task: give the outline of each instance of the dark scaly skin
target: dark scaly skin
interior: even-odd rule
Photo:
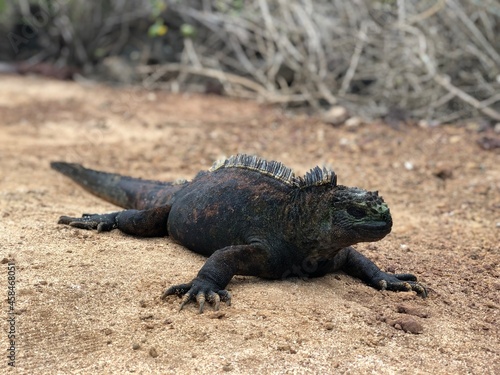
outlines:
[[[184,246],[209,258],[198,274],[190,283],[172,286],[163,293],[162,298],[172,295],[182,296],[181,310],[188,301],[196,300],[202,313],[206,300],[218,309],[220,301],[230,303],[231,295],[224,289],[234,275],[257,276],[270,279],[279,279],[291,276],[314,277],[341,270],[378,289],[401,291],[413,290],[425,297],[428,291],[410,274],[387,274],[351,246],[357,243],[378,241],[387,235],[393,226],[389,209],[377,192],[368,192],[361,189],[327,184],[299,188],[257,171],[243,168],[222,168],[209,172],[200,172],[193,181],[177,184],[143,180],[90,170],[74,164],[52,163],[53,168],[70,177],[89,191],[128,210],[100,215],[84,215],[80,218],[61,216],[59,223],[85,229],[108,231],[116,228],[131,235],[148,237],[168,235]]]

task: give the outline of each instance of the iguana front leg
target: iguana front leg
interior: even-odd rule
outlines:
[[[382,271],[370,260],[350,246],[341,250],[334,258],[332,267],[332,271],[341,270],[352,276],[360,279],[366,283],[380,290],[405,291],[415,291],[424,298],[427,297],[427,289],[421,284],[417,282],[417,278],[411,274],[390,274]]]
[[[146,237],[158,237],[168,235],[167,226],[168,215],[170,211],[170,206],[162,206],[156,208],[145,210],[127,210],[105,214],[84,214],[79,218],[65,216],[61,216],[58,223],[63,224],[82,229],[94,229],[99,232],[108,231],[115,229],[119,229],[125,233],[132,235]]]
[[[231,295],[225,288],[234,275],[259,276],[264,276],[269,273],[270,257],[269,253],[265,247],[258,245],[236,245],[223,248],[216,251],[210,256],[195,278],[190,283],[175,285],[167,289],[160,298],[164,299],[168,296],[173,295],[182,296],[182,300],[180,306],[180,311],[189,301],[196,300],[199,305],[199,312],[202,313],[206,301],[213,304],[215,310],[218,310],[220,301],[226,302],[229,306],[231,302]]]

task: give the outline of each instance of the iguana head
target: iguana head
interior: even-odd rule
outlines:
[[[330,202],[332,233],[340,241],[353,244],[360,242],[371,242],[379,240],[386,236],[391,231],[392,225],[392,218],[388,207],[377,191],[373,192],[353,187],[337,186],[332,191],[331,202]]]

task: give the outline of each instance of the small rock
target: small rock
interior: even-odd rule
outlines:
[[[291,346],[290,348],[290,345],[286,344],[284,345],[280,345],[276,348],[280,351],[286,351],[290,350]]]
[[[123,83],[131,83],[135,80],[136,76],[135,70],[131,64],[124,58],[117,56],[112,56],[106,58],[102,60],[100,65],[96,70],[97,75],[102,76],[105,80]]]
[[[1,260],[1,264],[5,264],[9,263],[9,259],[8,258],[4,258]]]
[[[423,318],[427,318],[430,316],[427,312],[422,310],[421,308],[407,304],[401,304],[397,306],[397,312],[400,313],[417,316]]]
[[[209,315],[209,318],[212,319],[224,319],[222,318],[226,317],[226,313],[218,311],[216,312],[215,312]]]
[[[333,323],[326,323],[325,325],[325,329],[330,331],[333,330],[334,326]]]
[[[226,372],[232,371],[233,370],[233,366],[232,368],[231,364],[225,364],[224,366],[223,364],[222,370]]]
[[[358,127],[363,123],[361,118],[355,116],[350,118],[345,121],[345,126],[353,128]]]
[[[477,140],[477,142],[482,149],[487,150],[494,150],[492,149],[500,148],[500,138],[496,137],[492,137],[484,136],[483,137]]]
[[[477,122],[473,121],[472,121],[465,123],[465,128],[468,130],[478,132],[481,128],[481,124]]]
[[[153,314],[150,313],[140,314],[140,319],[144,321],[145,320],[150,320],[154,318]]]
[[[392,326],[397,329],[414,334],[419,334],[423,332],[423,326],[415,319],[409,316],[401,316],[394,320],[386,319],[386,323]]]
[[[493,309],[499,309],[499,305],[498,307],[494,302],[490,301],[487,301],[485,304],[486,307]]]
[[[414,168],[413,162],[412,164],[410,161],[405,161],[404,164],[405,169],[409,170],[413,170]]]
[[[153,92],[149,92],[147,95],[147,99],[148,101],[152,101],[153,102],[157,100],[157,95]]]
[[[158,357],[158,353],[154,347],[152,347],[151,349],[150,347],[149,354],[150,356],[154,358],[157,358]]]
[[[330,124],[335,125],[340,125],[345,122],[348,118],[349,116],[348,112],[346,108],[341,106],[332,106],[328,111],[323,114],[323,121]]]
[[[430,122],[426,120],[423,119],[418,121],[418,126],[425,129],[425,128],[429,128],[430,126]]]
[[[324,141],[325,136],[325,132],[323,128],[321,128],[317,130],[316,137],[318,142],[320,142]]]
[[[350,144],[352,142],[348,139],[343,137],[344,138],[340,138],[339,143],[342,146],[346,146]]]
[[[296,350],[292,348],[289,344],[283,344],[285,345],[280,345],[276,348],[280,351],[282,351],[289,352],[291,354],[296,354]]]
[[[442,180],[444,180],[451,179],[453,175],[453,171],[450,169],[440,169],[434,172],[433,173],[434,176]]]
[[[141,349],[139,348],[141,347],[139,343],[135,343],[132,345],[132,349],[135,350]]]
[[[390,265],[388,266],[387,266],[385,270],[387,271],[385,272],[392,273],[396,273],[396,267],[394,265]]]
[[[105,328],[103,331],[104,334],[108,336],[109,335],[110,335],[114,332],[109,328]]]

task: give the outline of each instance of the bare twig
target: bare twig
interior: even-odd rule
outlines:
[[[359,62],[365,42],[366,42],[367,36],[368,23],[366,21],[362,21],[360,29],[358,33],[358,40],[355,47],[353,55],[352,55],[350,64],[340,88],[339,93],[342,97],[346,93],[351,83],[352,78],[353,78]]]
[[[406,25],[401,27],[410,32],[418,37],[420,58],[426,67],[429,73],[433,75],[434,81],[444,88],[450,93],[456,96],[466,103],[470,105],[496,121],[500,121],[500,113],[486,106],[478,100],[452,84],[450,77],[437,73],[437,68],[435,64],[428,55],[426,50],[427,48],[427,42],[423,33],[419,30],[411,26]]]

